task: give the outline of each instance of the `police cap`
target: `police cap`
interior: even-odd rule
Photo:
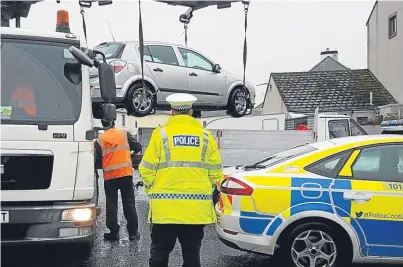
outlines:
[[[190,94],[184,93],[177,93],[175,94],[169,95],[166,99],[166,101],[170,104],[172,109],[175,110],[188,110],[192,108],[193,103],[197,101],[197,98],[194,96]]]

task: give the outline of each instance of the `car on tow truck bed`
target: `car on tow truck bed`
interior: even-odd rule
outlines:
[[[219,188],[220,196],[216,209],[218,220],[216,230],[222,242],[228,246],[238,249],[270,255],[279,255],[292,266],[300,267],[323,266],[344,266],[352,261],[360,263],[403,262],[403,136],[395,135],[367,135],[334,139],[301,146],[276,154],[259,163],[236,169],[226,170],[226,177]]]
[[[122,42],[104,42],[93,48],[104,53],[108,62],[114,66],[115,78],[117,86],[116,91],[117,98],[113,101],[119,107],[123,107],[131,114],[141,117],[148,115],[154,110],[170,110],[170,106],[165,100],[168,95],[181,92],[194,94],[199,100],[194,104],[195,115],[204,110],[227,110],[228,114],[234,117],[241,117],[254,108],[256,94],[254,86],[246,81],[246,86],[250,95],[250,100],[245,99],[243,95],[243,78],[230,73],[199,52],[188,47],[169,43],[157,42],[144,42],[144,74],[145,86],[150,90],[156,93],[154,97],[144,95],[143,90],[140,59],[139,42],[130,41]],[[95,89],[92,94],[92,98],[95,114],[101,103],[98,77],[95,67],[90,72],[91,82]]]

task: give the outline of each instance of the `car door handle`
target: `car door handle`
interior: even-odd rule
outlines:
[[[351,200],[359,202],[364,202],[368,201],[372,199],[372,196],[370,194],[361,192],[355,192],[357,193],[349,192],[344,192],[343,197],[347,200]]]
[[[152,69],[156,72],[163,72],[163,70],[159,68]]]
[[[199,76],[195,73],[193,72],[188,75],[190,76]]]

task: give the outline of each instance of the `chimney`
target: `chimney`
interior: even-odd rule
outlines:
[[[329,56],[333,58],[334,60],[338,61],[338,51],[336,50],[330,51],[329,48],[326,48],[326,51],[321,52],[321,60],[322,60],[327,57]]]

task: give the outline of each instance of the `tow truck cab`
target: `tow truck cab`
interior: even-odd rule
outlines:
[[[382,121],[381,124],[382,134],[403,134],[403,119],[399,119],[401,120],[396,120]]]
[[[96,136],[93,126],[92,108],[89,77],[89,67],[81,64],[71,48],[87,47],[86,41],[71,33],[44,32],[15,28],[1,27],[1,89],[1,245],[26,243],[75,242],[92,246],[96,225],[96,208],[98,199],[97,182],[94,171],[94,153],[93,140]]]

